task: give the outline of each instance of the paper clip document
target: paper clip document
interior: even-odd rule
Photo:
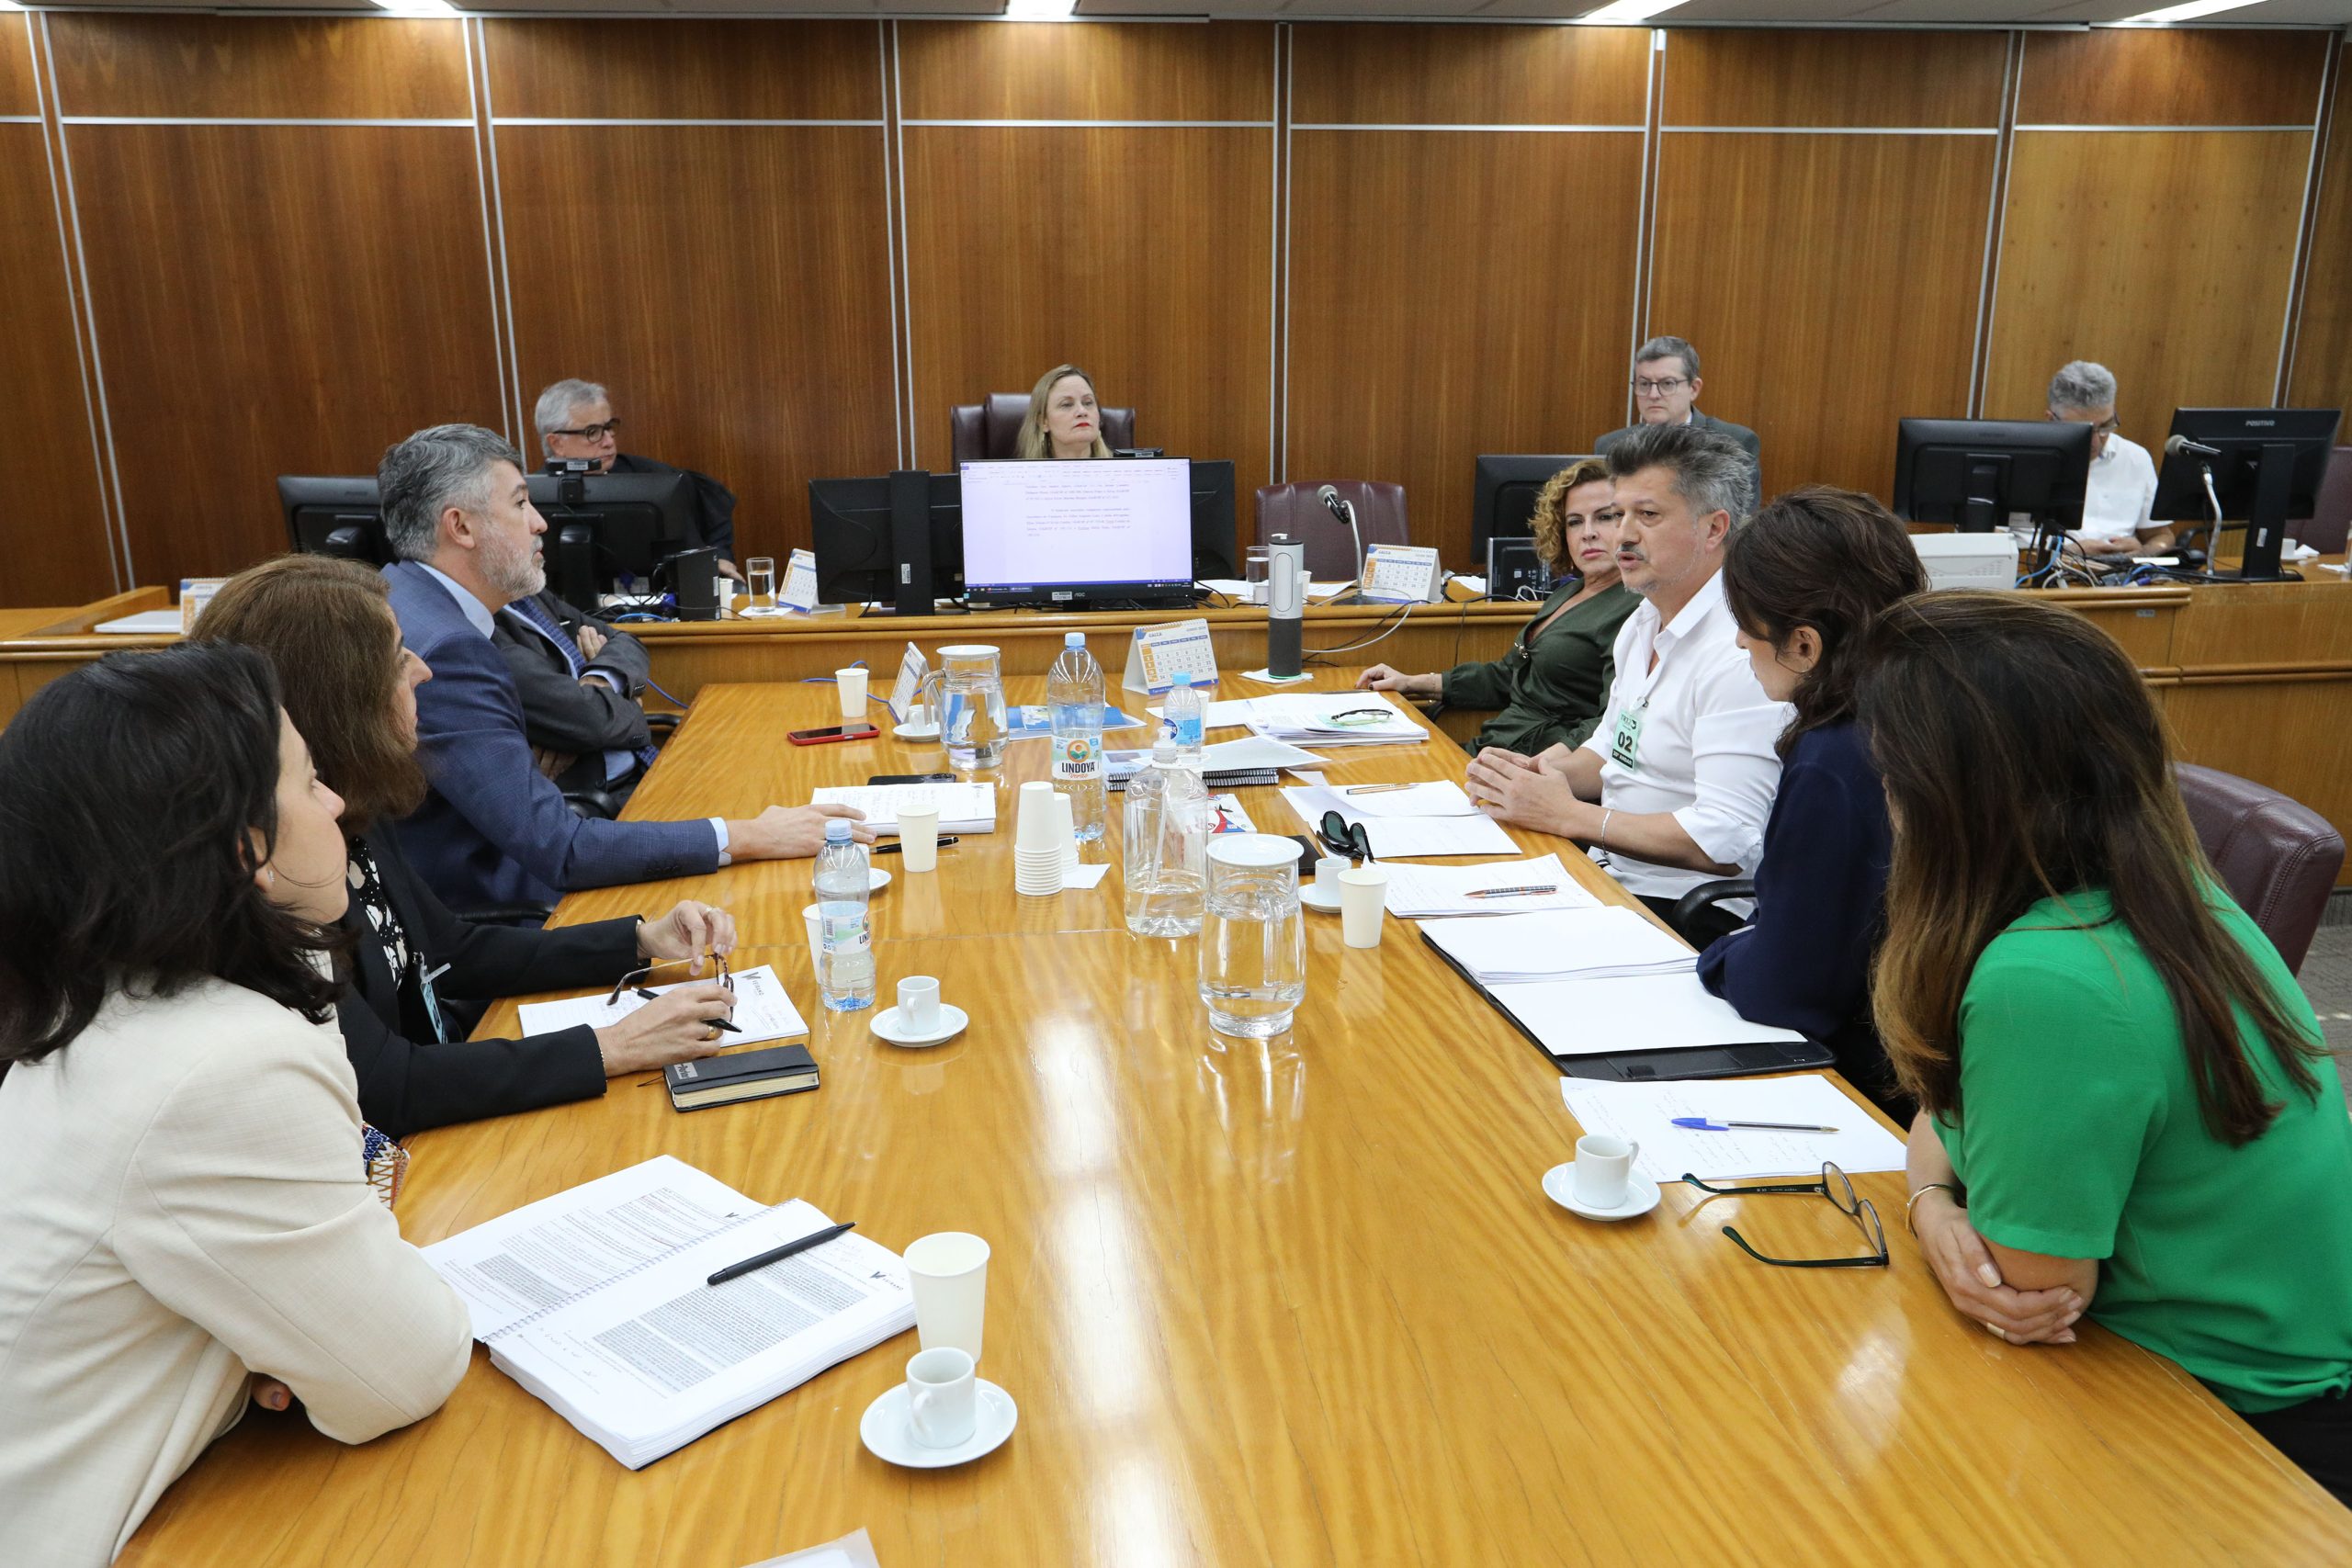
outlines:
[[[730,1020],[741,1032],[725,1036],[729,1046],[804,1036],[809,1030],[771,965],[732,972],[736,1005]],[[597,1029],[616,1024],[648,1003],[632,989],[624,989],[617,1000],[610,1001],[601,994],[564,1000],[521,1004],[517,1011],[525,1033],[537,1034],[584,1025]],[[646,987],[660,997],[681,985],[710,983],[708,977]]]
[[[1387,866],[1386,910],[1401,919],[1509,915],[1526,911],[1600,908],[1597,897],[1577,884],[1556,855],[1526,860],[1490,862],[1469,865],[1418,865],[1400,863]]]
[[[1567,1078],[1562,1082],[1563,1101],[1586,1134],[1611,1134],[1639,1144],[1635,1168],[1659,1183],[1678,1180],[1688,1172],[1708,1181],[1815,1175],[1826,1161],[1851,1174],[1903,1169],[1905,1145],[1862,1107],[1817,1073],[1792,1077],[1637,1083]],[[1838,1129],[1827,1134],[1737,1127],[1717,1132],[1675,1126],[1675,1117],[1822,1125]]]
[[[1689,973],[1696,967],[1696,955],[1687,945],[1628,908],[1598,907],[1583,909],[1498,914],[1498,918],[1475,921],[1449,921],[1422,929],[1437,947],[1481,983],[1489,986],[1559,980],[1591,979]]]
[[[1250,699],[1250,711],[1245,722],[1254,732],[1271,739],[1314,746],[1411,744],[1424,742],[1429,732],[1379,693],[1316,693],[1267,695]]]
[[[1747,1021],[1725,1001],[1707,991],[1695,974],[1687,972],[1487,985],[1487,994],[1555,1057],[1604,1055],[1632,1050],[1662,1050],[1774,1043],[1800,1043],[1805,1038],[1796,1032]],[[1489,921],[1451,921],[1421,928],[1426,931],[1494,923]]]

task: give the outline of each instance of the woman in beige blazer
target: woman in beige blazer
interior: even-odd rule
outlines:
[[[318,781],[261,654],[211,645],[111,656],[44,687],[0,735],[0,1563],[81,1568],[111,1561],[169,1483],[243,1415],[250,1394],[282,1409],[289,1389],[320,1432],[360,1443],[436,1410],[468,1367],[471,1337],[464,1305],[401,1234],[364,1174],[363,1133],[324,961],[346,898],[338,799]]]

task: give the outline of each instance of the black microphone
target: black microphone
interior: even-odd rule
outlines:
[[[2194,441],[2182,434],[2170,435],[2164,449],[2168,457],[2190,455],[2205,457],[2217,457],[2222,455],[2219,448]]]
[[[1335,517],[1350,528],[1353,549],[1353,561],[1360,588],[1363,573],[1364,552],[1360,530],[1352,504],[1340,498],[1333,485],[1326,483],[1317,490],[1317,498]]]
[[[1317,499],[1329,509],[1336,518],[1344,523],[1348,520],[1346,512],[1334,486],[1327,483],[1321,486],[1317,492]]]

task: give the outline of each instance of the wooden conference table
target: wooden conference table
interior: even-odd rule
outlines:
[[[1590,1224],[1551,1204],[1537,1183],[1574,1143],[1555,1069],[1392,919],[1378,950],[1345,950],[1336,918],[1309,915],[1309,994],[1291,1034],[1253,1043],[1213,1037],[1196,996],[1193,943],[1127,936],[1118,880],[1041,900],[1013,895],[1006,829],[944,851],[936,874],[899,874],[874,904],[880,983],[932,973],[973,1024],[944,1047],[904,1052],[817,1008],[800,919],[812,868],[786,862],[567,898],[560,920],[658,910],[681,895],[726,903],[741,920],[743,965],[773,963],[812,1022],[822,1089],[690,1116],[673,1113],[654,1075],[616,1081],[603,1100],[418,1135],[401,1224],[422,1244],[663,1151],[763,1200],[801,1196],[894,1249],[932,1230],[970,1229],[991,1243],[984,1371],[1020,1403],[1020,1427],[1003,1449],[959,1470],[895,1470],[861,1448],[860,1414],[902,1376],[910,1337],[850,1361],[640,1472],[627,1472],[477,1353],[475,1367],[438,1416],[356,1450],[319,1438],[297,1417],[251,1416],[170,1491],[120,1561],[126,1564],[686,1565],[733,1568],[866,1528],[885,1566],[1809,1562],[2337,1562],[2352,1559],[2352,1517],[2176,1368],[2091,1326],[2071,1349],[2014,1349],[1954,1314],[1901,1226],[1902,1176],[1859,1177],[1894,1232],[1888,1270],[1769,1269],[1716,1234],[1728,1220],[1787,1256],[1855,1251],[1858,1233],[1825,1201],[1713,1200],[1675,1184],[1648,1217]],[[781,738],[832,709],[827,686],[710,686],[632,805],[636,816],[741,815],[824,784],[937,766],[940,753],[891,741],[795,749]],[[1454,775],[1460,754],[1434,736],[1429,745],[1337,751],[1334,783]],[[1295,827],[1271,789],[1243,795],[1261,829]],[[1045,747],[1015,746],[1007,782],[1036,775]],[[1571,854],[1579,880],[1621,902],[1607,878]]]

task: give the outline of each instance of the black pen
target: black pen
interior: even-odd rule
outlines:
[[[741,1032],[740,1027],[724,1019],[714,1018],[704,1021],[718,1029],[730,1032]],[[633,988],[636,995],[647,1001],[658,1000],[661,994],[639,986]]]
[[[766,1267],[828,1242],[854,1228],[854,1222],[838,1224],[771,1250],[721,1269],[709,1276],[706,1284],[714,1287]]]
[[[875,855],[896,853],[900,852],[902,847],[901,843],[894,841],[887,844],[876,844],[872,847],[870,852]],[[946,847],[955,845],[959,842],[958,837],[950,835],[938,838],[935,841],[936,847]]]

